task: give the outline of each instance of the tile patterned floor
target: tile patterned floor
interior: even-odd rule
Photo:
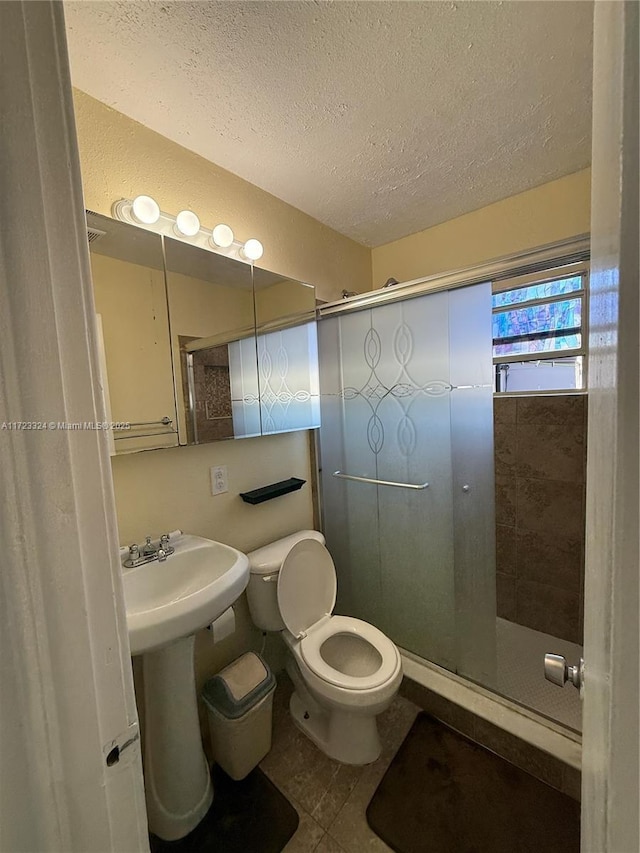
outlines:
[[[296,728],[288,711],[289,700],[293,687],[285,673],[278,674],[278,685],[274,698],[274,723],[272,749],[259,766],[297,809],[300,820],[299,828],[284,849],[284,853],[380,853],[391,850],[369,829],[364,813],[382,777],[409,730],[418,712],[418,707],[399,695],[388,710],[379,717],[379,727],[382,743],[382,754],[375,763],[362,767],[342,765],[328,758]]]

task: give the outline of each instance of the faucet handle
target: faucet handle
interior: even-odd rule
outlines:
[[[143,547],[142,552],[143,556],[147,556],[156,553],[156,547],[152,544],[151,540],[151,536],[146,536],[146,542]]]
[[[129,555],[130,559],[135,560],[139,559],[139,546],[135,543],[129,546]]]
[[[174,553],[174,549],[169,545],[169,534],[166,533],[161,535],[157,552],[159,562],[164,562],[168,556]]]

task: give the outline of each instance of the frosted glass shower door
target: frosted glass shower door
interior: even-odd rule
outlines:
[[[452,515],[449,368],[448,299],[446,293],[397,303],[320,322],[322,427],[321,442],[326,537],[339,569],[339,609],[376,625],[401,645],[448,667],[455,666],[455,595]],[[384,486],[334,477],[336,471],[352,476],[417,485],[430,484],[424,489]]]
[[[322,490],[325,535],[336,564],[339,579],[337,611],[374,623],[400,646],[449,669],[487,678],[495,667],[495,598],[484,579],[496,582],[490,542],[487,559],[470,551],[491,537],[474,534],[476,519],[470,508],[486,502],[485,510],[478,513],[478,524],[487,525],[487,507],[493,507],[492,461],[488,478],[485,461],[492,455],[491,420],[491,304],[489,284],[468,288],[470,303],[443,291],[360,311],[326,318],[319,323],[322,424],[321,432]],[[481,431],[482,441],[490,441],[473,481],[473,494],[457,481],[471,469],[463,451],[470,429],[478,430],[479,420],[468,417],[472,411],[488,419],[489,429]],[[479,345],[465,380],[464,362],[469,360],[474,339],[482,339],[487,365],[486,377],[478,367]],[[488,593],[474,602],[473,620],[469,613],[473,590]],[[457,526],[456,513],[462,520],[463,529]],[[474,391],[475,407],[468,408]],[[477,310],[486,300],[486,312]],[[473,645],[482,650],[470,655]]]

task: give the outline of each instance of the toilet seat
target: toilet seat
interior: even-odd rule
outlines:
[[[299,641],[299,652],[302,659],[312,672],[326,683],[349,690],[357,691],[372,690],[386,683],[396,675],[400,666],[399,654],[394,643],[375,627],[363,621],[350,617],[331,615],[336,601],[337,582],[334,564],[328,551],[320,541],[306,538],[294,545],[283,561],[278,577],[277,598],[282,619],[289,632]],[[350,675],[330,665],[322,655],[322,646],[328,639],[342,635],[356,636],[373,648],[382,659],[375,672],[362,676]]]
[[[393,642],[380,631],[369,623],[351,617],[339,616],[329,616],[312,627],[304,638],[300,640],[299,649],[302,658],[311,671],[323,680],[338,687],[354,691],[374,689],[389,681],[397,674],[400,663],[398,651]],[[332,667],[323,657],[321,651],[323,644],[330,638],[342,634],[355,635],[372,646],[381,657],[381,663],[376,671],[366,676],[352,676]]]
[[[283,561],[278,575],[277,592],[278,605],[284,624],[293,636],[299,639],[303,638],[309,629],[324,617],[331,614],[336,603],[337,582],[334,564],[328,551],[321,542],[314,539],[303,539],[292,547]]]

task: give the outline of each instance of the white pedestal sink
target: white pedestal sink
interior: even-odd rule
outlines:
[[[207,762],[202,748],[198,718],[193,660],[194,634],[221,615],[245,590],[249,577],[248,559],[244,554],[224,544],[192,535],[181,535],[170,540],[175,552],[162,562],[154,561],[123,571],[124,588],[128,628],[132,655],[142,654],[145,702],[145,788],[150,831],[166,840],[176,840],[183,837],[196,827],[211,806],[213,794]]]

